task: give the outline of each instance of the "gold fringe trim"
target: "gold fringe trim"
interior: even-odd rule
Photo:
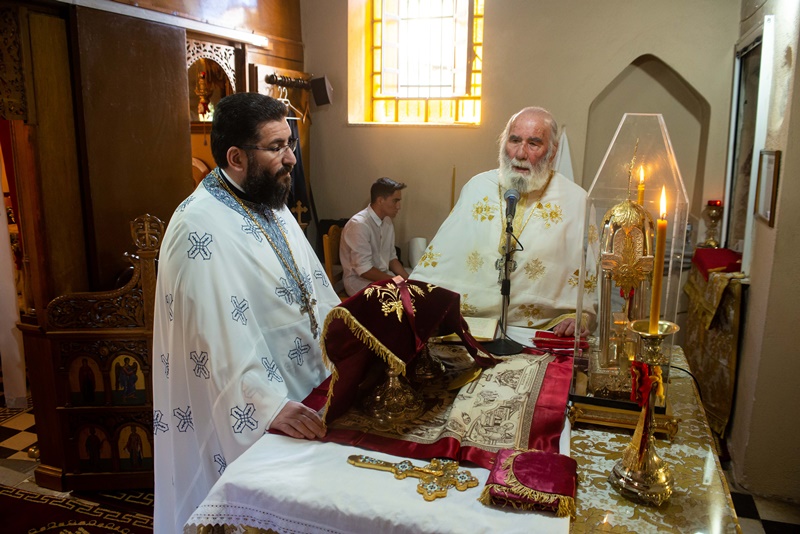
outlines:
[[[574,518],[576,514],[574,499],[571,497],[543,492],[527,487],[518,480],[514,473],[513,464],[516,457],[527,451],[518,451],[510,455],[503,463],[502,468],[507,471],[505,483],[513,494],[518,495],[537,502],[549,504],[558,503],[557,514],[558,517],[564,517],[568,515]]]
[[[404,375],[406,371],[406,366],[404,362],[390,351],[386,346],[366,329],[345,307],[335,307],[328,314],[324,323],[320,343],[324,363],[331,373],[331,379],[324,411],[326,415],[332,399],[334,386],[339,377],[338,370],[328,356],[325,343],[329,326],[333,321],[338,319],[342,320],[354,336],[372,351],[379,355],[386,364],[394,371]],[[324,416],[323,424],[327,429],[327,422]]]
[[[491,505],[508,506],[518,510],[529,510],[541,511],[545,509],[542,506],[535,503],[524,503],[519,501],[516,496],[510,495],[506,487],[498,484],[486,484],[478,501],[487,506]],[[558,502],[555,512],[557,517],[570,517],[574,519],[576,516],[576,506],[573,498],[559,495],[555,496],[551,494],[540,492],[526,488],[539,497],[534,497],[538,503],[551,504]],[[499,497],[491,495],[491,489],[503,495]]]

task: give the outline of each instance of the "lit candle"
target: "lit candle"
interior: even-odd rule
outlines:
[[[455,202],[455,198],[456,176],[456,167],[454,166],[453,168],[451,186],[451,210],[453,209]]]
[[[665,247],[667,224],[666,215],[666,198],[665,187],[662,186],[662,190],[660,204],[660,216],[657,221],[655,253],[653,268],[653,276],[652,285],[649,328],[649,334],[658,334],[658,324],[660,316],[660,308],[661,292],[665,252]]]
[[[642,165],[639,169],[639,174],[640,178],[638,186],[638,197],[637,201],[640,206],[643,206],[645,186],[644,181],[644,170]]]

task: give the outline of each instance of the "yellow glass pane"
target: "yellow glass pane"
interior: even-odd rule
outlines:
[[[387,70],[391,69],[396,70],[398,69],[398,56],[393,50],[389,49],[384,49],[382,54],[383,66],[383,70]]]
[[[381,72],[382,66],[381,60],[382,58],[381,49],[377,49],[373,50],[373,67],[372,65],[373,72]]]
[[[425,112],[425,105],[424,101],[418,100],[401,100],[398,104],[398,122],[424,122]]]
[[[472,49],[474,50],[473,63],[473,70],[478,70],[478,71],[482,70],[482,64],[483,46],[476,46]]]
[[[373,122],[395,122],[395,100],[373,100]]]
[[[474,20],[473,29],[474,33],[473,38],[473,42],[477,42],[481,43],[483,42],[484,20],[483,18],[475,18]]]
[[[478,90],[481,88],[482,84],[482,73],[480,72],[473,72],[472,75],[471,80],[473,89]],[[478,96],[474,94],[473,94],[472,96]]]
[[[482,16],[484,13],[484,0],[475,0],[474,5],[474,15],[477,16]]]
[[[383,34],[383,41],[390,43],[397,43],[399,46],[399,35],[400,27],[398,21],[385,21],[382,28]]]
[[[426,122],[432,123],[449,124],[455,122],[455,116],[456,104],[454,100],[433,100],[428,102],[428,121]]]
[[[480,101],[476,100],[464,100],[459,103],[459,123],[465,123],[480,124]]]
[[[373,23],[372,28],[373,34],[372,39],[373,47],[380,47],[382,39],[382,25],[380,21]]]
[[[379,96],[381,91],[381,78],[380,74],[374,74],[372,77],[373,82],[372,85],[372,96]]]
[[[399,11],[398,1],[396,0],[385,0],[385,5],[387,14],[397,14]],[[381,2],[376,2],[379,3]]]
[[[396,72],[390,71],[385,71],[382,79],[381,90],[384,96],[396,96],[398,89],[398,76]]]

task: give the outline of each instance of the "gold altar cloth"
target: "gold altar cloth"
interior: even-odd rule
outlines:
[[[651,532],[682,534],[696,532],[741,533],[726,480],[719,462],[713,439],[693,381],[685,372],[675,369],[671,374],[670,397],[675,416],[682,421],[672,442],[657,438],[656,445],[659,456],[666,462],[675,478],[675,491],[669,500],[658,508],[629,501],[613,489],[608,482],[608,476],[630,441],[632,431],[578,424],[571,430],[571,455],[578,463],[577,517],[572,526],[572,534],[611,532],[618,534],[636,534]],[[672,355],[672,365],[685,368],[686,361],[682,350],[675,345]]]
[[[684,289],[689,297],[689,309],[686,329],[685,354],[693,373],[697,380],[710,427],[719,435],[723,437],[731,412],[736,374],[742,295],[742,273],[731,273],[709,272],[707,282],[697,267],[693,266]]]

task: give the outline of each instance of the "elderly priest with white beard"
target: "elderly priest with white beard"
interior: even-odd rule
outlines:
[[[546,109],[528,106],[510,118],[500,138],[499,168],[476,175],[462,189],[458,202],[435,236],[409,278],[430,282],[460,293],[462,313],[466,316],[500,318],[502,310],[501,283],[505,274],[506,211],[513,213],[512,232],[519,242],[512,241],[512,260],[509,266],[510,291],[507,324],[544,330],[552,329],[559,336],[573,336],[575,328],[587,193],[579,186],[554,170],[553,163],[558,147],[558,124]],[[595,310],[584,302],[581,334],[586,334],[595,319]],[[588,296],[593,292],[596,279],[590,276],[583,285]],[[516,190],[518,199],[513,210],[506,198],[510,190]]]

